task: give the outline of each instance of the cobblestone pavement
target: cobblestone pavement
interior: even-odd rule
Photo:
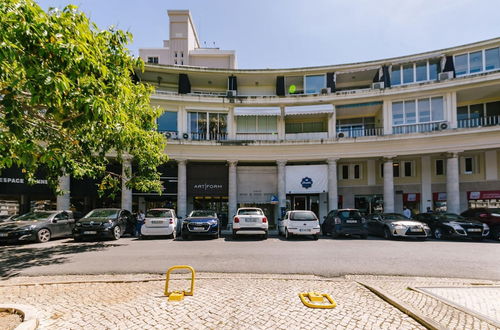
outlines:
[[[40,328],[45,329],[166,329],[171,328],[194,329],[208,328],[217,329],[311,329],[326,328],[349,329],[423,329],[419,323],[385,302],[357,283],[343,278],[324,279],[312,276],[288,276],[228,274],[201,274],[196,282],[195,295],[180,302],[170,302],[163,296],[164,280],[160,277],[148,276],[146,281],[102,283],[109,279],[120,281],[141,279],[141,275],[112,277],[108,276],[60,277],[59,280],[77,282],[81,280],[97,280],[102,282],[86,283],[19,285],[23,282],[32,284],[45,282],[48,278],[18,278],[1,282],[0,295],[2,303],[30,304],[40,311]],[[334,309],[308,309],[300,301],[297,293],[313,291],[330,293],[339,306]],[[175,276],[171,284],[173,288],[188,287],[188,281]]]
[[[491,300],[492,295],[497,297],[495,304],[491,304],[487,307],[494,309],[489,313],[499,314],[498,303],[500,300],[496,286],[500,285],[500,282],[496,281],[465,279],[441,278],[403,277],[377,276],[368,276],[346,276],[346,278],[376,287],[381,291],[391,295],[414,310],[418,311],[420,315],[432,319],[442,327],[450,329],[498,329],[493,322],[488,322],[483,318],[479,318],[469,313],[462,308],[455,308],[443,300],[418,291],[417,288],[439,287],[447,291],[448,297],[454,297],[459,296],[461,301],[470,300],[474,300],[478,306],[469,304],[468,307],[479,308],[483,309],[485,301]],[[477,286],[478,290],[463,291],[463,286]]]

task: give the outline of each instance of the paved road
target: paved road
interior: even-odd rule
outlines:
[[[117,241],[74,243],[71,239],[56,240],[43,244],[10,245],[0,247],[0,276],[4,278],[19,275],[90,274],[115,273],[164,273],[169,266],[180,264],[192,265],[197,271],[214,272],[275,273],[290,274],[312,274],[331,277],[352,274],[398,275],[474,278],[500,280],[500,242],[489,241],[485,242],[429,241],[422,242],[410,241],[390,241],[372,238],[367,240],[345,238],[341,239],[322,238],[318,241],[305,238],[295,238],[289,241],[279,238],[271,238],[266,241],[248,239],[235,241],[229,238],[221,238],[217,240],[172,241],[168,239],[150,240],[140,240],[125,237]]]

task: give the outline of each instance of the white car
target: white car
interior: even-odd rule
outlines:
[[[320,232],[320,226],[319,221],[314,212],[305,210],[296,210],[292,211],[287,211],[283,219],[279,221],[278,226],[278,230],[280,235],[284,235],[287,240],[293,235],[312,235],[313,239],[316,240],[319,238]]]
[[[157,209],[152,209],[148,210],[146,214],[144,223],[141,229],[140,238],[146,238],[152,236],[168,236],[173,239],[175,239],[176,235],[177,217],[174,209],[167,209],[159,208]]]
[[[268,235],[268,222],[267,218],[261,208],[248,208],[239,208],[236,215],[233,219],[233,238],[235,238],[239,235],[261,235],[262,239],[267,239]]]

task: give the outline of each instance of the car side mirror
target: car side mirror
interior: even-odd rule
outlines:
[[[59,221],[57,219],[53,219],[52,222],[52,223],[56,223]]]

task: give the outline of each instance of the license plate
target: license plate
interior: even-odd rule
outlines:
[[[154,220],[150,222],[153,224],[163,224],[164,222],[160,220]]]
[[[97,232],[95,231],[84,231],[83,234],[88,235],[97,234]]]
[[[195,231],[204,231],[205,230],[204,227],[194,227],[190,230]]]
[[[312,230],[308,229],[299,229],[300,232],[309,232]]]
[[[466,230],[469,232],[481,232],[482,230],[483,229],[475,228],[471,228]]]
[[[346,220],[346,223],[356,223],[359,221],[355,220]]]
[[[245,222],[256,222],[257,220],[258,219],[251,218],[247,218],[246,217]]]
[[[411,228],[410,231],[413,232],[421,232],[424,230],[420,228]]]
[[[6,233],[0,233],[0,237],[6,237],[9,235]]]

